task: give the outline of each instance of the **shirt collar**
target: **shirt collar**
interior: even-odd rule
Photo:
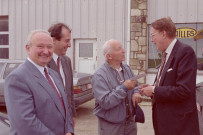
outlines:
[[[42,73],[45,77],[44,68],[48,68],[46,66],[44,67],[37,64],[28,57],[28,59],[27,57],[28,61],[29,61]]]
[[[55,63],[57,63],[57,60],[59,56],[57,54],[53,53],[53,56],[52,56]]]
[[[170,56],[170,52],[171,53],[174,46],[177,40],[176,38],[175,38],[168,47],[165,52],[167,53],[167,56]]]

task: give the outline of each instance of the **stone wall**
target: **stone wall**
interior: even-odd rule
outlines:
[[[131,0],[131,24],[130,33],[131,37],[130,58],[130,66],[133,70],[134,74],[137,75],[142,73],[146,73],[147,52],[148,48],[147,47],[147,0]],[[139,83],[144,84],[142,83],[146,83],[146,78],[141,78],[140,80],[139,78]]]

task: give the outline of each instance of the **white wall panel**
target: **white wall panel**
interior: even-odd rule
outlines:
[[[89,5],[88,3],[89,7],[89,10],[88,8],[89,12],[89,16],[88,29],[89,27],[88,34],[89,34],[88,37],[91,38],[95,38],[97,37],[96,32],[97,34],[97,22],[96,24],[97,20],[97,12],[96,12],[98,7],[97,6],[97,0],[89,0]]]
[[[104,43],[106,39],[105,40],[106,27],[105,29],[106,25],[105,24],[106,20],[105,13],[106,9],[105,4],[106,6],[106,0],[98,0],[97,5],[98,9],[97,7],[97,42],[98,50],[102,50],[102,46]],[[103,62],[103,55],[102,53],[98,53],[98,66],[102,64]]]
[[[173,21],[176,21],[177,19],[177,6],[179,5],[175,4],[173,4],[177,2],[177,0],[168,0],[168,6],[167,10],[168,16],[170,16]],[[154,18],[154,20],[155,20],[155,19]]]
[[[124,24],[123,26],[124,20],[123,21],[124,17],[124,6],[122,5],[126,5],[125,4],[123,0],[115,0],[115,12],[114,19],[115,19],[114,23],[115,21],[114,25],[115,23],[114,28],[115,26],[114,31],[114,37],[115,39],[121,41],[119,42],[123,43],[123,41],[122,37],[124,33],[123,32],[123,28]],[[125,17],[127,17],[126,15]]]
[[[35,0],[29,0],[28,3],[29,3],[28,10],[29,8],[28,12],[29,16],[28,14],[29,24],[29,31],[33,30],[37,27],[35,27],[36,23],[35,25],[36,20],[36,16],[35,3],[36,5]],[[16,1],[16,4],[20,3]]]
[[[103,55],[101,51],[102,46],[106,40],[114,38],[124,43],[126,33],[125,28],[125,19],[127,20],[126,12],[124,10],[129,11],[124,7],[126,4],[125,0],[0,0],[0,15],[7,13],[9,17],[9,39],[10,53],[9,55],[10,59],[23,59],[27,57],[27,54],[25,50],[25,46],[27,38],[28,33],[32,30],[38,28],[47,30],[51,24],[58,22],[62,22],[70,26],[72,30],[72,39],[83,39],[87,40],[92,39],[96,39],[97,42],[98,52],[97,56],[98,60],[97,66],[101,65],[104,61]],[[73,60],[74,47],[68,49],[67,55]],[[4,9],[1,7],[5,7]]]
[[[22,58],[22,53],[23,47],[22,42],[21,38],[22,40],[22,19],[21,21],[22,15],[22,0],[18,0],[18,3],[17,0],[16,1],[16,5],[15,3],[16,8],[15,17],[16,15],[15,20],[15,26],[18,26],[14,28],[16,29],[15,32],[16,37],[15,40],[15,44],[17,47],[15,51],[16,51],[16,57],[14,58],[18,59]]]
[[[58,15],[57,13],[58,18],[57,21],[62,22],[64,22],[65,19],[64,18],[65,15],[63,14],[65,14],[64,9],[64,4],[65,4],[64,0],[58,0]]]
[[[52,24],[57,22],[57,18],[58,10],[57,11],[58,4],[57,0],[50,0],[50,10],[49,8],[50,16],[50,23]]]
[[[170,16],[175,23],[187,23],[202,22],[203,20],[203,0],[148,0],[148,24],[150,24],[154,21],[160,18]]]
[[[203,0],[198,0],[197,5],[198,5],[197,14],[197,21],[199,22],[203,22]]]
[[[43,6],[42,11],[43,11],[42,16],[43,16],[42,20],[43,18],[42,23],[44,25],[42,25],[44,29],[48,29],[51,23],[50,22],[50,12],[49,14],[50,6],[50,1],[48,0],[43,0],[43,4],[42,2]]]
[[[114,0],[106,0],[106,14],[105,12],[106,20],[106,24],[105,22],[106,28],[106,34],[105,32],[106,36],[106,40],[108,40],[114,38],[114,22],[115,24],[114,16],[115,12],[114,14]]]
[[[8,15],[8,0],[0,0],[0,15]]]
[[[81,10],[80,0],[73,0],[73,17],[72,15],[73,23],[73,32],[72,30],[73,37],[78,38],[80,38],[81,34],[80,36],[81,30],[81,22],[82,24],[81,20],[81,16],[80,12],[81,14],[80,8]]]
[[[80,37],[83,38],[88,38],[88,28],[89,24],[88,26],[89,21],[88,8],[89,8],[88,5],[88,0],[81,0],[80,2],[81,8],[80,13],[81,11],[81,20],[80,21],[81,25],[80,23],[81,29],[80,33],[81,31],[81,33]]]
[[[9,58],[11,59],[15,59],[16,57],[16,48],[18,47],[15,43],[16,34],[15,33],[16,29],[15,31],[16,24],[15,26],[15,20],[16,16],[15,14],[16,6],[15,8],[16,0],[9,0]]]
[[[188,11],[187,9],[188,13],[187,16],[188,14],[187,18],[188,22],[196,22],[197,18],[197,1],[199,0],[188,0]]]
[[[28,13],[29,9],[28,4],[29,4],[29,0],[23,0],[22,3],[22,27],[21,32],[22,30],[22,35],[21,40],[22,38],[22,44],[21,42],[22,46],[22,49],[21,47],[23,55],[22,58],[26,58],[27,55],[25,47],[27,38],[28,33],[27,35],[28,32],[29,34],[29,24],[28,20],[29,16],[29,11]]]
[[[43,20],[43,11],[42,7],[43,9],[42,5],[43,1],[41,0],[36,0],[36,29],[43,29],[42,25],[43,26],[42,24]]]
[[[156,3],[157,4],[156,7],[158,7],[159,10],[156,10],[156,17],[160,18],[164,17],[167,13],[167,1],[165,0],[157,0]]]
[[[64,3],[65,7],[65,10],[64,8],[65,12],[65,21],[68,26],[72,29],[72,25],[73,19],[72,21],[73,13],[73,9],[72,11],[73,5],[72,0],[65,0],[65,5]]]
[[[177,12],[177,23],[185,22],[187,20],[187,16],[188,12],[187,9],[188,5],[187,0],[178,0],[177,3],[178,7],[176,8],[178,9]]]

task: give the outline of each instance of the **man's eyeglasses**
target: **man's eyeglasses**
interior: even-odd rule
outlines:
[[[149,36],[152,38],[157,34],[161,32],[157,32],[152,34]]]

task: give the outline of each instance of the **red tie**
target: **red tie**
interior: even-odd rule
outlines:
[[[46,68],[44,68],[45,75],[48,81],[56,93],[59,100],[65,112],[65,108],[64,103],[61,98],[58,91],[57,90],[55,86],[48,73]]]
[[[159,86],[159,83],[160,79],[163,69],[163,68],[165,64],[166,57],[167,53],[164,52],[162,56],[162,60],[161,65],[159,70],[160,70],[155,83],[155,86]]]
[[[57,66],[59,70],[60,73],[60,57],[58,57],[57,60]]]

